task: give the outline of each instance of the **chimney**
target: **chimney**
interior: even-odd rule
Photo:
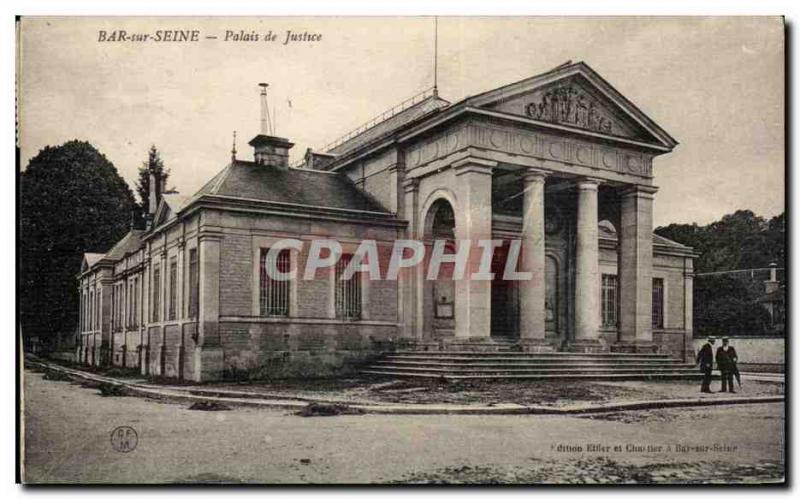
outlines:
[[[154,172],[150,170],[149,177],[149,207],[148,212],[151,219],[154,215],[158,205],[159,192],[159,183]]]
[[[770,270],[770,280],[764,281],[765,287],[765,293],[768,294],[773,292],[779,289],[780,283],[777,279],[777,264],[773,262],[769,264]]]
[[[261,115],[261,133],[252,139],[248,144],[254,148],[254,159],[255,163],[267,166],[272,166],[284,168],[288,168],[288,151],[295,145],[287,139],[280,137],[274,136],[270,119],[266,91],[268,83],[260,83]]]
[[[310,169],[321,170],[325,170],[328,164],[330,164],[335,158],[335,156],[331,154],[315,152],[311,148],[307,148],[304,158],[304,167]]]
[[[288,151],[295,145],[284,138],[259,134],[248,143],[254,148],[254,159],[255,163],[267,166],[272,166],[284,168],[288,168]]]

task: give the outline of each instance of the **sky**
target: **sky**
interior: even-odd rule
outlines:
[[[106,155],[132,187],[150,146],[155,143],[171,172],[170,185],[187,194],[193,193],[229,162],[233,130],[237,131],[238,158],[251,159],[248,140],[260,131],[258,83],[267,81],[278,134],[295,142],[292,159],[300,158],[308,146],[317,149],[434,83],[434,19],[429,17],[159,18],[23,18],[19,43],[18,80],[19,143],[23,168],[44,146],[85,139]],[[438,84],[440,95],[451,102],[552,69],[568,60],[585,62],[680,142],[673,152],[654,160],[655,183],[660,187],[655,204],[655,226],[673,223],[709,223],[740,208],[769,218],[784,211],[784,75],[783,24],[779,18],[727,17],[708,18],[440,17],[438,25]],[[109,35],[116,30],[155,36],[158,30],[199,30],[198,42],[99,42],[100,30]],[[322,35],[320,40],[283,43],[287,31]],[[226,34],[260,34],[260,41],[225,41]],[[271,31],[276,41],[263,42],[264,34]]]

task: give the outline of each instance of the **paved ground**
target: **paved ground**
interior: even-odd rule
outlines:
[[[66,382],[44,380],[41,374],[25,371],[25,477],[27,482],[62,483],[66,482],[157,483],[194,482],[297,483],[539,483],[543,482],[618,483],[724,481],[777,481],[783,476],[783,404],[774,404],[648,411],[576,417],[554,416],[393,416],[372,415],[302,418],[285,411],[240,408],[230,411],[190,411],[184,406],[131,397],[100,397],[96,391]],[[111,433],[117,426],[131,426],[138,433],[138,445],[131,453],[114,450]]]

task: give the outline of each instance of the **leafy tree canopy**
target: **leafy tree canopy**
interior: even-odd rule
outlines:
[[[657,228],[655,232],[662,236],[692,247],[700,256],[695,262],[695,272],[707,272],[765,267],[774,262],[780,267],[785,267],[785,215],[781,214],[768,221],[749,210],[739,210],[705,226],[694,224],[674,224]]]
[[[748,210],[739,210],[705,226],[694,224],[673,224],[656,229],[657,234],[690,246],[699,254],[694,266],[695,272],[700,273],[759,268],[765,268],[775,262],[779,268],[785,268],[785,213],[767,220]],[[698,334],[770,334],[771,321],[764,307],[755,300],[764,293],[764,280],[769,275],[765,273],[732,273],[728,274],[697,276],[694,280],[694,327]]]
[[[78,298],[76,276],[79,271],[83,252],[105,253],[129,230],[135,208],[135,201],[131,190],[111,162],[88,142],[73,140],[62,145],[45,147],[31,160],[20,176],[20,236],[21,250],[19,254],[20,276],[20,318],[23,334],[45,339],[74,332],[78,313]]]

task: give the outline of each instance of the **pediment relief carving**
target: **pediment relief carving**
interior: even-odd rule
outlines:
[[[654,140],[649,134],[632,120],[612,102],[578,78],[569,78],[526,93],[510,97],[489,106],[494,109],[512,114],[522,115],[535,120],[564,125],[607,135],[649,141]]]

